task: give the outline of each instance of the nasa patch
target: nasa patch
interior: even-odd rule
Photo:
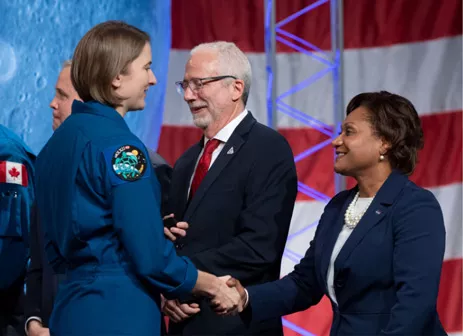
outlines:
[[[113,170],[117,177],[124,181],[134,181],[139,179],[145,174],[147,166],[147,162],[146,157],[142,150],[134,146],[130,145],[124,145],[116,150],[112,156],[111,162]]]

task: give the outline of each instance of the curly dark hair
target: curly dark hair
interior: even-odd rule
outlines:
[[[346,115],[361,106],[367,109],[369,113],[367,117],[374,130],[374,134],[388,143],[392,146],[386,154],[390,163],[392,168],[398,170],[407,175],[413,174],[418,158],[418,151],[423,148],[423,131],[421,125],[421,121],[415,108],[409,100],[399,95],[390,93],[386,91],[378,92],[367,92],[359,94],[350,101],[347,107]]]

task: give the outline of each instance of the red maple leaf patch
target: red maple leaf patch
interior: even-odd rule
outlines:
[[[18,178],[20,174],[20,172],[15,168],[17,167],[14,167],[7,172],[9,173],[11,177],[16,178]]]

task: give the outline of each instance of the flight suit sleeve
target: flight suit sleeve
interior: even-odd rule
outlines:
[[[106,184],[110,194],[114,224],[115,229],[134,265],[138,275],[149,284],[168,298],[185,298],[190,294],[196,282],[198,274],[197,270],[188,258],[177,256],[173,244],[165,238],[160,210],[160,187],[150,162],[146,149],[141,143],[129,142],[124,145],[105,148],[103,152],[103,167]]]
[[[7,269],[9,272],[1,272],[0,279],[0,289],[6,289],[20,277],[25,272],[28,255],[28,239],[30,212],[34,198],[34,174],[32,162],[26,151],[14,142],[1,143],[0,156],[0,269]]]

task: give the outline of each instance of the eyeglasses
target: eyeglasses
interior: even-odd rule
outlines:
[[[186,80],[175,82],[176,88],[178,93],[183,96],[187,87],[189,87],[192,91],[192,92],[196,93],[203,88],[204,85],[212,82],[217,81],[228,78],[238,79],[237,77],[229,75],[224,75],[222,76],[209,77],[201,78],[193,78],[189,80]]]

